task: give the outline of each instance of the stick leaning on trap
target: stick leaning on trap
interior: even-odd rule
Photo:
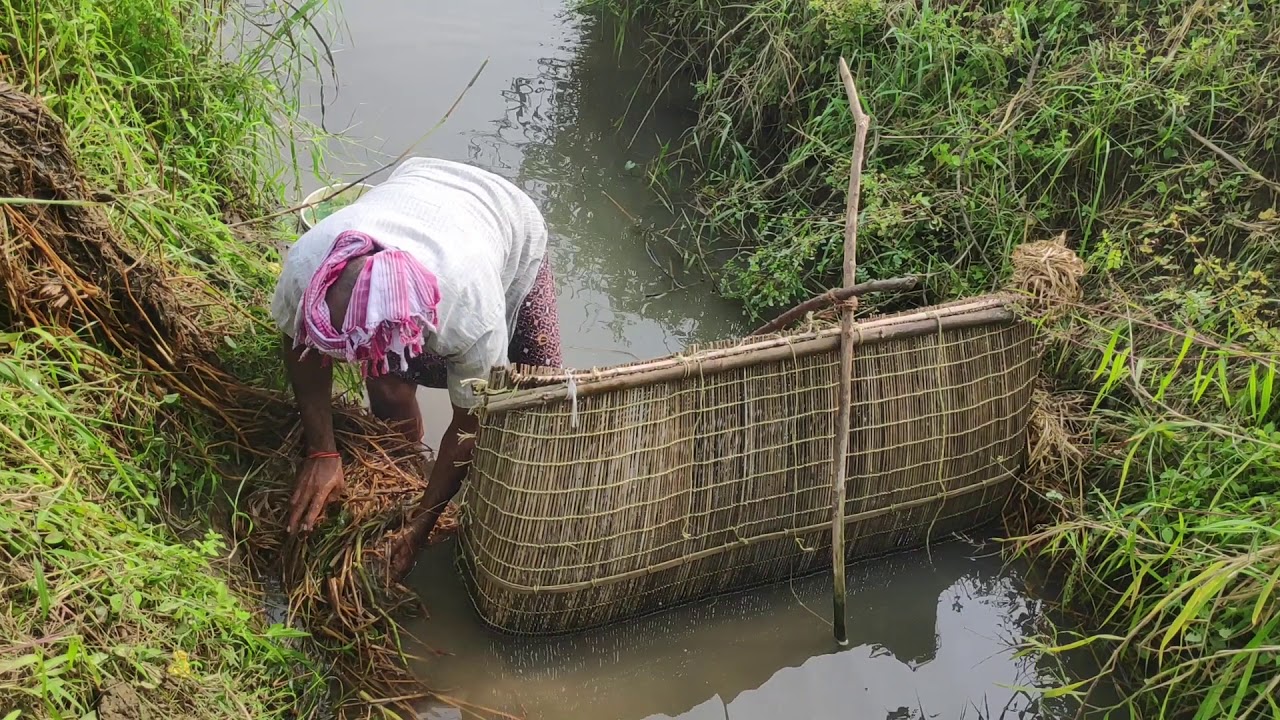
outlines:
[[[857,305],[857,296],[852,296],[841,304],[840,378],[832,464],[833,507],[832,512],[833,619],[833,631],[836,642],[842,646],[847,645],[845,556],[844,547],[847,454],[849,445],[854,341],[854,315]],[[843,270],[843,288],[852,288],[856,281],[856,254],[861,175],[866,136],[871,118],[862,110],[857,90],[846,60],[842,56],[839,60],[839,71],[855,124],[855,134],[846,207]]]

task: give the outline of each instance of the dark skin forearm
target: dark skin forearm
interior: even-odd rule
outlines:
[[[312,351],[305,359],[301,357],[301,350],[293,348],[293,340],[284,336],[284,352],[286,368],[299,408],[305,439],[310,452],[331,452],[336,449],[332,421],[332,397],[333,375],[332,363],[325,363],[320,353]],[[325,297],[332,324],[338,331],[342,328],[354,285],[359,273],[367,261],[367,256],[353,258],[337,281],[330,288]]]
[[[332,385],[332,366],[321,362],[319,355],[314,353],[303,359],[300,352],[291,347],[291,341],[286,338],[283,353],[287,370],[299,409],[305,442],[307,449],[296,479],[286,526],[289,533],[309,532],[321,517],[327,505],[341,496],[344,486],[341,460],[337,458],[332,419],[331,393]]]
[[[474,435],[478,426],[478,418],[454,406],[452,422],[444,434],[424,496],[406,530],[395,542],[391,552],[391,573],[396,578],[402,578],[409,570],[417,553],[427,542],[449,500],[453,498],[459,490],[474,452]]]
[[[292,340],[286,337],[282,349],[287,371],[298,406],[308,453],[299,468],[291,500],[287,529],[290,533],[311,531],[322,516],[327,505],[341,497],[345,487],[341,461],[336,455],[332,406],[333,368],[318,352],[309,352],[304,358],[300,349],[294,348]],[[341,328],[357,274],[366,262],[366,258],[354,258],[347,266],[342,275],[326,294],[326,304],[337,329]]]
[[[303,359],[299,349],[294,348],[292,339],[285,335],[282,348],[287,372],[300,413],[303,432],[307,447],[309,452],[332,452],[336,450],[332,417],[332,403],[333,369],[331,364],[323,363],[321,354],[313,352]]]
[[[478,419],[461,408],[453,407],[453,420],[442,438],[434,466],[430,474],[426,491],[417,508],[409,534],[408,546],[415,548],[425,544],[447,504],[457,493],[465,477],[474,453],[474,436],[478,426]]]

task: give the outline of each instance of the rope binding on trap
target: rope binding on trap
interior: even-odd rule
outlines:
[[[578,403],[577,384],[575,372],[571,369],[565,369],[568,377],[567,388],[568,398],[571,407],[570,416],[570,426],[575,429],[578,427]]]

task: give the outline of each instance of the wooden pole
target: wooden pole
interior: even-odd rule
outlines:
[[[613,376],[598,380],[586,377],[577,381],[574,393],[579,400],[601,394],[677,381],[691,377],[710,377],[720,373],[777,362],[788,362],[819,354],[840,350],[842,340],[839,334],[821,333],[797,339],[793,342],[767,345],[745,352],[696,358],[684,363],[656,366],[639,373]],[[852,340],[855,347],[934,334],[945,331],[1011,322],[1017,317],[1011,308],[993,300],[990,304],[959,313],[929,313],[913,314],[901,322],[871,322],[855,325],[855,335]],[[486,403],[486,413],[490,415],[512,412],[566,401],[569,396],[567,385],[559,385],[529,389],[495,395]]]
[[[832,476],[833,503],[832,516],[832,540],[834,637],[838,645],[845,646],[849,643],[846,622],[847,588],[845,574],[846,559],[844,542],[847,460],[851,421],[855,299],[851,298],[843,303],[841,313],[840,374]],[[842,56],[839,61],[839,72],[849,103],[855,126],[847,200],[844,241],[843,288],[855,285],[857,236],[861,177],[865,141],[870,119],[863,111],[853,78],[846,61]]]
[[[905,291],[915,289],[920,281],[915,276],[882,280],[874,280],[835,290],[830,290],[809,299],[784,312],[746,336],[752,337],[772,334],[784,330],[790,325],[810,313],[838,303],[853,297],[859,297],[870,292]]]

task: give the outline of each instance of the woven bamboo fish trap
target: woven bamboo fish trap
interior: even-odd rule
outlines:
[[[463,510],[459,555],[481,618],[502,632],[548,634],[576,631],[830,567],[831,471],[839,365],[839,328],[825,328],[696,348],[668,358],[570,375],[558,370],[513,368],[496,371],[491,379]],[[1039,363],[1032,327],[1014,314],[1009,296],[988,296],[860,322],[857,326],[845,509],[848,559],[859,560],[921,545],[995,520],[1023,463],[1032,387]]]

